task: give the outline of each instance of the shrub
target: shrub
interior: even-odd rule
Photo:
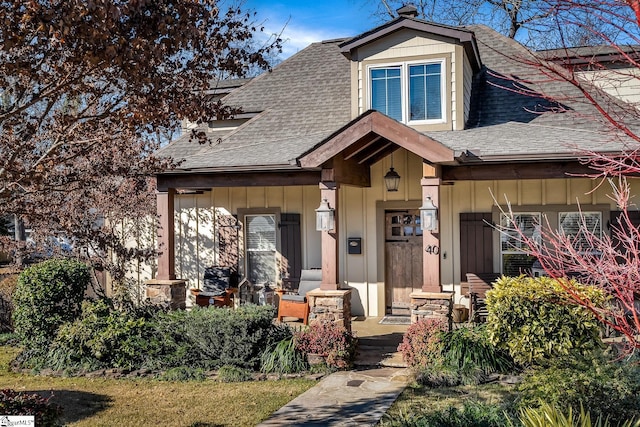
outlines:
[[[516,405],[517,409],[541,407],[546,403],[557,407],[570,408],[575,412],[579,412],[582,405],[596,417],[608,418],[614,425],[620,422],[640,416],[640,368],[636,365],[612,361],[598,352],[588,358],[571,360],[558,360],[550,366],[531,369],[525,376],[517,388],[519,395]]]
[[[585,353],[601,345],[599,324],[591,312],[572,303],[567,288],[587,299],[596,307],[606,304],[606,295],[597,288],[580,284],[572,280],[559,281],[548,277],[529,277],[521,276],[514,278],[503,277],[497,280],[493,289],[487,292],[487,308],[489,313],[487,323],[491,340],[497,347],[506,349],[516,362],[523,364],[530,363],[537,363],[543,360],[569,354],[574,351]]]
[[[441,355],[441,333],[448,329],[448,325],[445,320],[437,319],[424,319],[410,325],[403,337],[403,341],[398,347],[398,351],[402,353],[403,360],[411,367],[424,367],[435,363],[439,363]]]
[[[12,274],[0,280],[0,331],[9,332],[13,332],[13,324],[12,320],[13,308],[13,294],[17,285],[18,279],[18,274]]]
[[[206,379],[206,375],[204,370],[200,368],[195,368],[184,366],[179,367],[171,368],[166,371],[160,375],[159,379],[166,381],[202,381]]]
[[[61,425],[58,421],[61,414],[60,408],[50,403],[48,398],[44,398],[35,393],[29,393],[19,392],[9,389],[4,389],[0,391],[0,414],[5,415],[34,415],[36,426],[57,426]]]
[[[20,338],[22,344],[27,350],[44,351],[56,335],[58,329],[64,322],[73,321],[80,313],[85,291],[90,282],[89,270],[86,265],[78,261],[62,259],[52,259],[30,267],[26,269],[20,274],[14,294],[14,307],[13,319],[15,331]]]
[[[576,426],[585,427],[608,427],[612,425],[609,421],[601,417],[593,418],[593,422],[590,412],[585,411],[582,406],[579,413],[569,408],[566,414],[555,406],[546,403],[538,408],[525,408],[520,411],[519,421],[522,427],[538,427],[542,426],[549,427],[572,427]],[[640,420],[634,423],[631,421],[627,421],[620,426],[623,427],[636,427],[640,426]]]
[[[223,365],[218,371],[218,380],[222,382],[245,382],[251,380],[253,376],[252,372],[246,369],[242,368],[232,365]]]
[[[168,367],[184,365],[206,369],[216,369],[226,364],[249,369],[259,369],[261,355],[264,349],[274,342],[279,341],[291,333],[273,323],[275,308],[271,306],[260,306],[246,305],[234,310],[210,308],[194,308],[189,311],[175,311],[160,315],[157,320],[155,335],[162,339],[162,348],[156,361],[157,367]]]
[[[329,367],[334,368],[343,369],[349,367],[355,352],[356,340],[354,336],[347,331],[345,327],[331,322],[315,322],[308,327],[299,331],[294,334],[294,340],[295,348],[299,351],[308,354],[318,354],[326,357],[326,362]]]
[[[261,371],[265,373],[275,373],[280,374],[295,373],[305,371],[309,369],[304,353],[295,348],[293,337],[291,336],[271,345],[262,353],[261,360]]]
[[[106,299],[102,299],[91,302],[87,301],[83,302],[81,315],[77,320],[67,323],[60,328],[48,354],[45,363],[47,367],[58,370],[74,371],[80,369],[119,368],[134,369],[146,366],[146,362],[160,352],[158,338],[153,335],[153,324],[134,311],[119,310],[115,309],[111,301]]]
[[[514,362],[507,352],[496,348],[490,341],[485,324],[471,328],[464,327],[441,334],[442,363],[458,373],[463,383],[477,383],[489,374],[497,372],[508,372],[514,369]]]

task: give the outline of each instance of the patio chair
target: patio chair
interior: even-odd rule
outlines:
[[[471,301],[470,308],[470,313],[469,317],[472,322],[485,322],[488,315],[485,300],[487,291],[492,289],[492,283],[500,277],[501,273],[468,273],[466,274],[469,291],[469,297]]]
[[[230,297],[238,290],[231,287],[231,282],[232,272],[230,267],[209,267],[205,268],[203,286],[203,290],[196,295],[196,303],[198,306],[205,307],[213,306],[218,307],[233,307],[233,303]]]
[[[319,268],[312,270],[302,270],[298,290],[296,294],[288,294],[283,290],[277,291],[279,298],[277,321],[281,322],[284,317],[292,317],[302,319],[304,324],[308,324],[309,306],[306,295],[310,291],[320,287],[322,276],[322,272]]]

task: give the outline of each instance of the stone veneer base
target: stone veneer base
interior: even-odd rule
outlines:
[[[307,299],[309,303],[309,323],[320,322],[330,322],[343,325],[351,333],[351,289],[343,290],[321,290],[318,288],[307,293]]]
[[[414,292],[410,294],[411,304],[411,322],[416,323],[422,319],[429,318],[445,319],[451,331],[452,325],[453,293],[447,292]]]
[[[146,288],[146,296],[153,304],[166,305],[172,310],[182,309],[186,309],[186,280],[179,279],[173,280],[161,280],[153,279],[145,282]]]

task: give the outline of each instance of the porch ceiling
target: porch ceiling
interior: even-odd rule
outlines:
[[[421,157],[429,163],[437,164],[454,162],[454,151],[429,137],[376,111],[371,109],[352,121],[309,151],[297,159],[302,168],[315,168],[325,166],[336,156],[341,156],[343,160],[352,162],[368,167],[384,158],[400,147],[405,149]]]

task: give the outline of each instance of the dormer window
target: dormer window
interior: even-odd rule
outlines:
[[[444,103],[444,61],[431,62],[403,63],[369,67],[370,91],[370,108],[381,112],[403,123],[419,124],[440,123],[445,122]]]

